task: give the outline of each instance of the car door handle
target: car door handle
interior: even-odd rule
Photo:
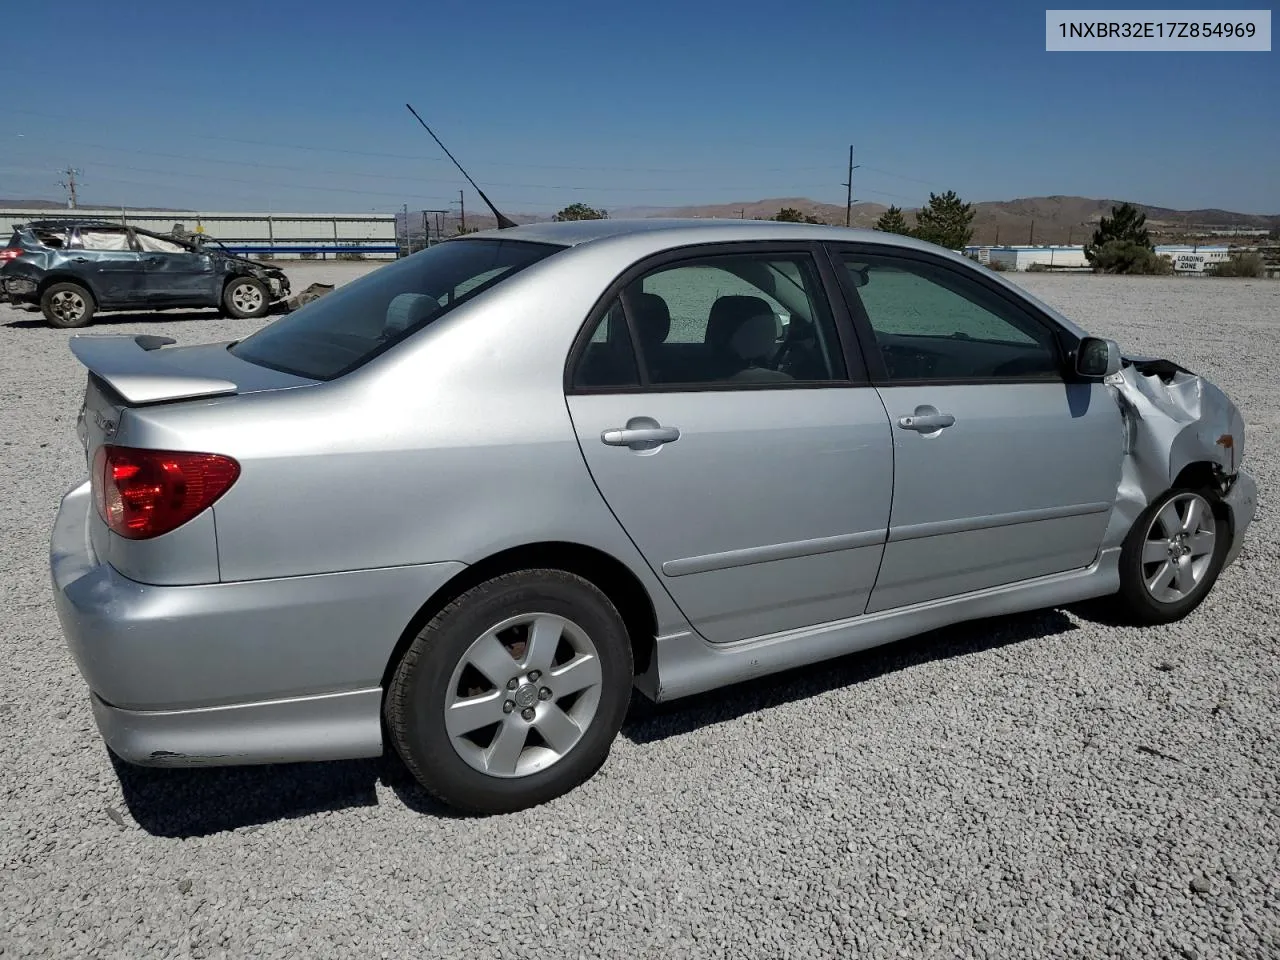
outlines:
[[[614,446],[627,446],[632,447],[673,442],[679,439],[680,433],[679,428],[655,426],[649,427],[625,428],[606,430],[601,433],[601,440],[604,444]]]
[[[897,422],[900,428],[924,433],[933,432],[953,425],[956,421],[955,416],[948,414],[937,413],[900,417]]]
[[[88,263],[90,259],[83,257],[74,257],[76,258],[71,258],[71,262],[78,263]]]

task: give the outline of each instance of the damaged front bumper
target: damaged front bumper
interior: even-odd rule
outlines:
[[[1240,468],[1244,457],[1245,429],[1241,413],[1222,390],[1209,381],[1169,361],[1144,358],[1126,358],[1120,371],[1106,380],[1123,414],[1125,453],[1116,503],[1106,540],[1117,545],[1150,502],[1176,486],[1213,487],[1231,512],[1231,543],[1225,562],[1229,564],[1239,555],[1247,528],[1256,513],[1257,486],[1252,476]]]
[[[1232,540],[1223,566],[1233,563],[1241,551],[1246,530],[1256,515],[1257,487],[1254,477],[1240,469],[1223,498],[1231,512],[1232,524]]]

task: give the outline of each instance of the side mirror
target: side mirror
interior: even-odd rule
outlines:
[[[1076,352],[1076,372],[1083,377],[1096,378],[1104,378],[1112,375],[1120,371],[1121,361],[1119,345],[1112,340],[1092,336],[1081,339]]]

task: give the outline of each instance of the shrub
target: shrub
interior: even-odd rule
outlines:
[[[1259,278],[1264,276],[1264,261],[1261,255],[1255,252],[1241,252],[1231,254],[1228,260],[1211,264],[1206,267],[1206,273],[1212,276],[1223,277],[1242,277]]]
[[[1173,264],[1169,258],[1158,255],[1149,247],[1131,240],[1111,240],[1094,249],[1090,258],[1096,272],[1135,275],[1170,275],[1173,271]]]
[[[1050,272],[1051,268],[1049,265],[1041,262],[1036,262],[1029,265],[1028,272],[1040,273],[1045,272]]]
[[[365,259],[365,255],[361,252],[338,252],[335,257],[337,260],[354,261],[361,261]]]
[[[998,272],[1007,272],[1007,267],[1003,262],[993,258],[988,261],[987,266],[992,270]]]

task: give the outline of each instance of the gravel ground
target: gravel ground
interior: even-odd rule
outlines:
[[[962,626],[843,660],[661,707],[638,705],[603,772],[571,795],[529,813],[488,819],[458,819],[430,803],[392,760],[233,770],[159,771],[114,768],[96,734],[84,689],[62,644],[47,585],[46,541],[58,496],[83,470],[72,426],[84,380],[60,333],[9,306],[0,307],[0,361],[4,406],[2,571],[9,586],[2,616],[0,865],[0,955],[10,956],[222,956],[1033,957],[1280,958],[1280,527],[1275,508],[1280,479],[1280,282],[1024,275],[1017,282],[1125,347],[1175,359],[1221,383],[1242,406],[1248,426],[1246,461],[1261,483],[1260,512],[1240,558],[1200,610],[1180,624],[1142,631],[1105,625],[1078,611],[1051,611]],[[101,330],[171,334],[184,342],[241,336],[257,323],[172,315],[104,320]],[[355,276],[359,264],[290,267],[296,285]]]

